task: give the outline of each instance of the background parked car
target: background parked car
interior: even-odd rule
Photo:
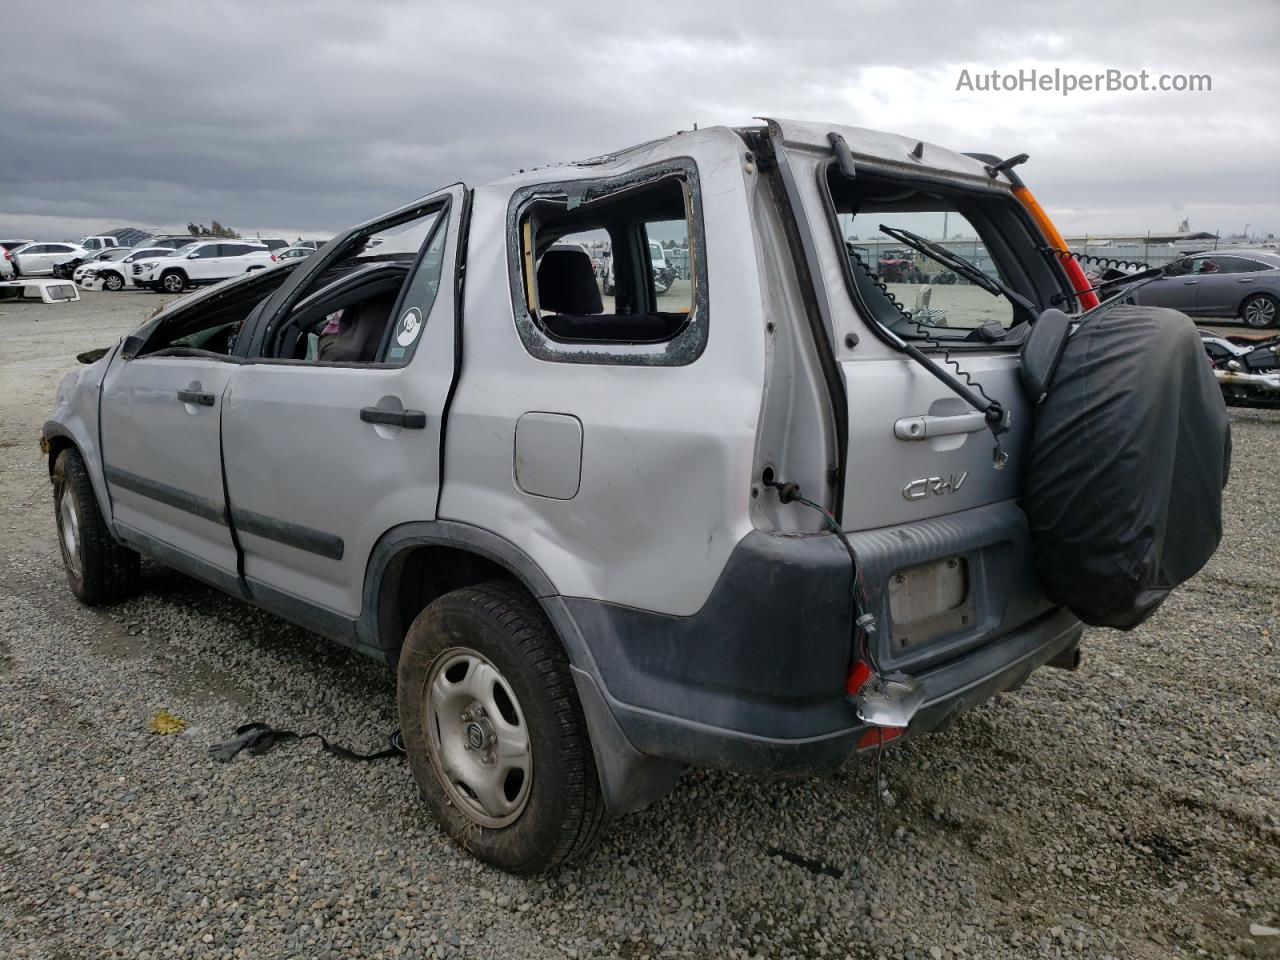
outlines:
[[[0,281],[9,280],[15,278],[17,274],[16,264],[13,258],[13,251],[33,242],[29,240],[9,239],[0,241]]]
[[[316,252],[314,248],[299,246],[294,246],[283,249],[274,251],[275,260],[279,262],[300,259],[308,256]]]
[[[53,267],[52,274],[55,278],[74,279],[83,266],[113,255],[118,258],[123,257],[127,252],[127,248],[115,247],[98,250],[88,250],[84,255],[71,258],[58,264]]]
[[[10,252],[18,275],[31,277],[53,275],[54,267],[71,259],[84,256],[89,252],[79,245],[62,242],[31,243]]]
[[[140,260],[132,264],[131,277],[135,285],[149,289],[178,294],[190,286],[217,282],[246,272],[271,266],[274,261],[271,252],[261,244],[243,240],[230,241],[222,240],[193,243],[176,251],[168,258]]]
[[[1141,287],[1135,294],[1139,304],[1174,308],[1194,317],[1238,317],[1248,326],[1258,328],[1275,326],[1280,317],[1280,255],[1267,251],[1244,250],[1240,251],[1219,251],[1188,256],[1168,264],[1166,276]]]
[[[174,250],[205,239],[194,235],[159,235],[152,237],[140,244],[135,245],[135,249],[140,247],[163,248]]]
[[[291,246],[290,242],[282,238],[264,238],[256,237],[254,238],[244,238],[245,242],[262,244],[269,250],[273,252],[287,248]]]
[[[28,240],[7,239],[0,241],[0,280],[13,279],[16,275],[16,266],[12,256],[13,251],[32,242]]]
[[[87,289],[100,289],[114,292],[132,285],[132,264],[139,261],[170,257],[174,252],[171,248],[143,246],[120,251],[110,251],[100,258],[87,262],[75,271],[74,279],[77,284]]]
[[[90,251],[94,252],[122,246],[117,237],[106,235],[98,235],[81,238],[78,242],[78,245]]]

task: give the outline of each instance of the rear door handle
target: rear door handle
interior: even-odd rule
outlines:
[[[1194,285],[1198,283],[1198,280],[1192,279],[1188,280],[1184,280],[1184,285]]]
[[[898,439],[908,441],[919,441],[932,437],[978,432],[986,427],[986,416],[981,412],[973,411],[967,413],[949,416],[933,416],[929,415],[903,418],[896,421],[894,427],[894,434]]]
[[[215,398],[214,394],[190,390],[180,390],[176,392],[178,398],[182,403],[211,407],[215,405]]]
[[[1240,278],[1236,281],[1241,284],[1253,282],[1256,278],[1252,277],[1243,277],[1245,278]]]
[[[361,408],[360,413],[360,419],[368,423],[398,426],[408,429],[424,429],[426,425],[426,415],[424,411],[414,410],[389,410],[372,406]]]

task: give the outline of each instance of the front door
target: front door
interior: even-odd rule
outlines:
[[[22,273],[28,276],[37,276],[52,272],[52,255],[48,252],[54,248],[50,245],[34,245],[21,253],[21,260],[20,264]]]
[[[1155,280],[1142,286],[1137,292],[1136,301],[1143,306],[1155,306],[1171,308],[1193,315],[1197,314],[1200,279],[1198,275],[1202,258],[1189,258],[1169,264],[1169,275]]]
[[[225,589],[236,589],[236,554],[227,521],[221,469],[219,428],[224,391],[236,366],[228,359],[159,354],[113,361],[104,379],[101,406],[101,435],[105,474],[116,532],[145,551]]]
[[[252,331],[250,357],[232,380],[224,413],[223,440],[232,518],[243,553],[246,582],[255,595],[281,594],[351,619],[360,613],[366,563],[379,536],[399,523],[434,519],[438,494],[442,412],[454,371],[455,268],[459,220],[466,193],[460,185],[416,203],[409,222],[376,224],[380,243],[360,256],[347,255],[365,245],[357,227],[299,269],[310,272],[263,307]]]
[[[185,264],[188,277],[193,281],[200,282],[208,281],[223,276],[220,270],[222,259],[221,253],[223,245],[219,244],[206,244],[187,255]]]

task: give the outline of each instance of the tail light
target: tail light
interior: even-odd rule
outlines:
[[[274,253],[270,255],[273,262],[279,261],[278,260],[278,258]]]

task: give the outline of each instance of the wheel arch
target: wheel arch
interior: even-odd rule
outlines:
[[[669,793],[684,768],[681,762],[640,753],[622,730],[608,702],[596,664],[579,625],[547,574],[521,548],[488,530],[457,521],[440,520],[405,523],[385,533],[375,545],[366,568],[361,617],[356,626],[357,645],[368,652],[380,651],[387,664],[395,670],[407,628],[419,611],[443,592],[499,578],[519,584],[539,603],[567,657],[583,710],[606,806],[614,815],[640,810]],[[425,572],[414,569],[417,563],[429,564]]]
[[[47,458],[47,473],[52,476],[57,458],[65,449],[74,449],[83,454],[75,440],[66,429],[54,421],[49,421],[43,427],[41,441],[41,447]]]
[[[1245,304],[1250,300],[1260,296],[1270,300],[1280,311],[1280,294],[1270,290],[1255,290],[1246,290],[1239,300],[1236,307],[1235,316],[1239,318],[1243,318]]]
[[[99,508],[110,529],[112,515],[110,499],[92,438],[77,437],[75,427],[56,420],[48,420],[41,429],[40,448],[45,457],[48,474],[51,483],[57,458],[66,450],[75,450],[84,462]]]
[[[436,597],[459,588],[493,580],[506,580],[519,584],[546,609],[546,600],[557,595],[553,584],[542,569],[523,550],[489,530],[456,521],[439,520],[404,523],[384,533],[371,552],[364,579],[362,613],[356,627],[358,642],[367,649],[381,650],[388,665],[395,667],[407,629],[419,612]],[[563,630],[556,629],[557,635],[564,645]],[[572,662],[574,652],[565,645]]]

